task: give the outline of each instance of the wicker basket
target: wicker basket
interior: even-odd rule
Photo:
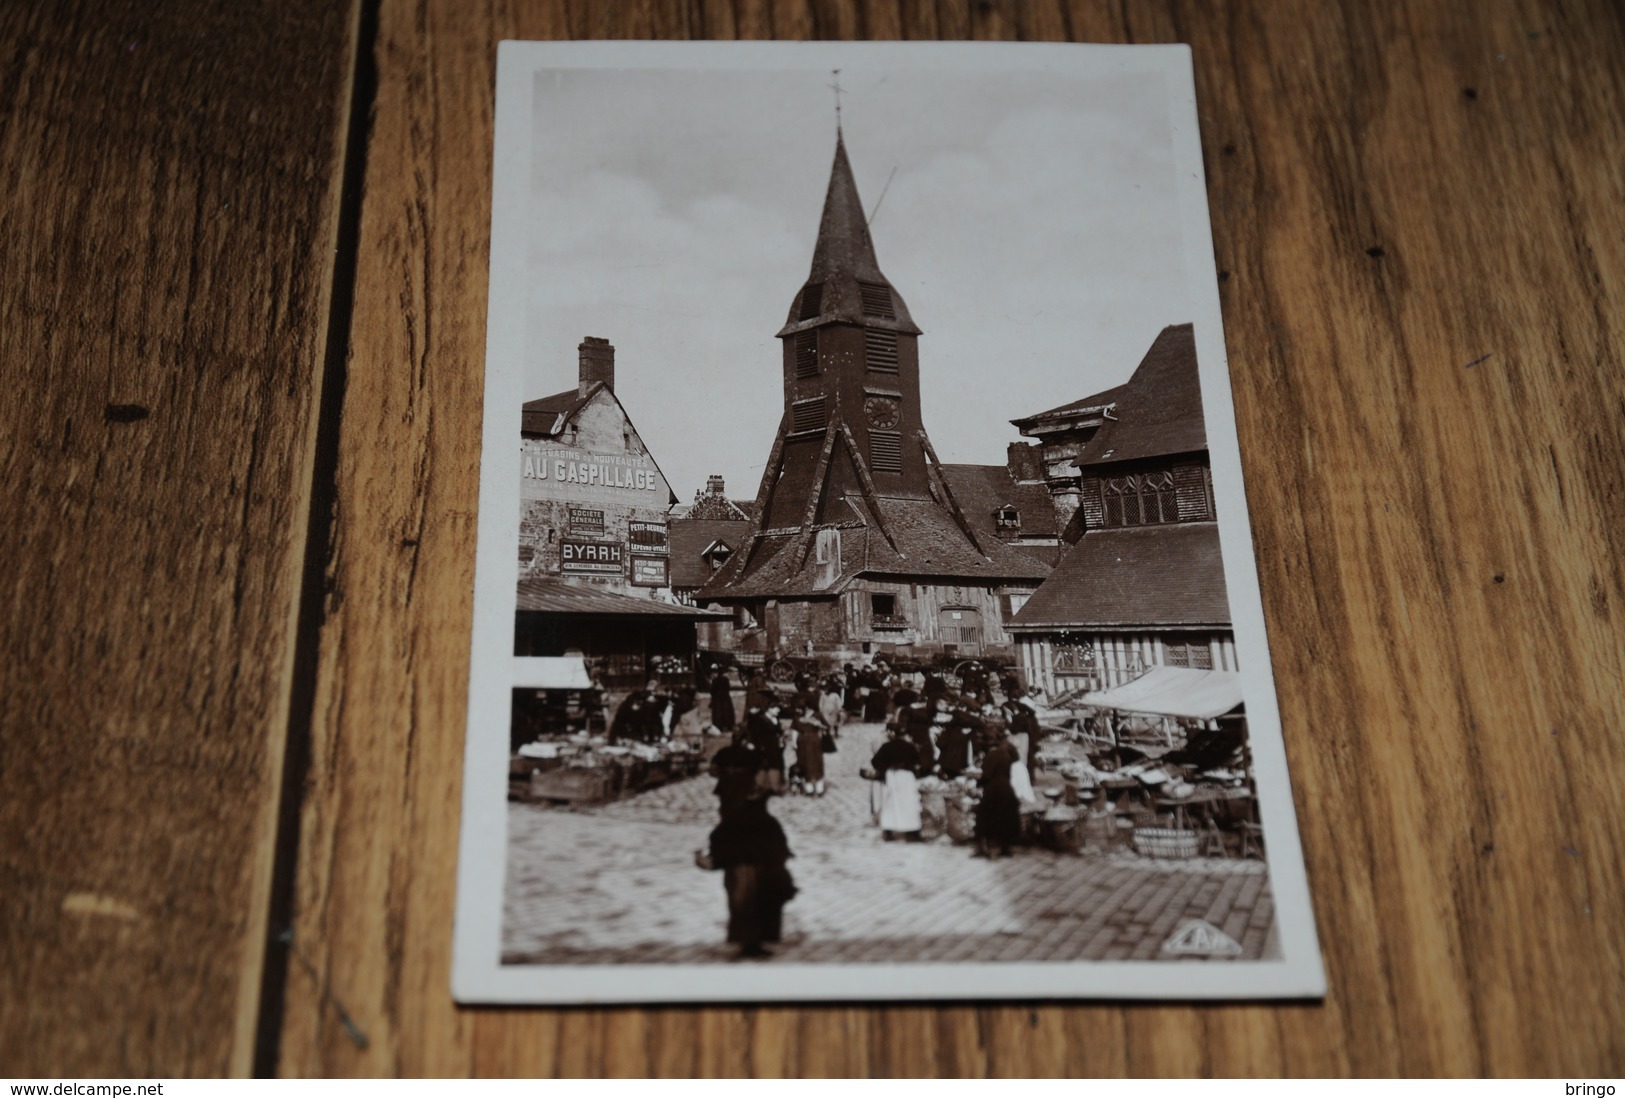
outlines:
[[[1199,833],[1195,831],[1164,828],[1148,828],[1136,828],[1132,840],[1134,849],[1141,855],[1152,858],[1171,859],[1188,859],[1197,857],[1199,844]]]
[[[975,807],[973,802],[963,797],[949,797],[946,802],[946,831],[952,842],[959,843],[970,842],[975,836]]]
[[[946,828],[946,799],[943,790],[921,792],[921,838],[925,841],[931,841],[943,834]]]

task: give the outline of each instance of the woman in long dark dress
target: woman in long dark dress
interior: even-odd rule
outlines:
[[[711,863],[723,871],[728,907],[728,942],[738,945],[740,958],[763,957],[770,955],[764,944],[781,940],[782,908],[797,892],[786,862],[793,856],[781,825],[768,811],[766,800],[754,796],[725,818],[710,834],[709,846]]]
[[[868,692],[864,697],[863,721],[877,723],[886,721],[888,713],[888,700],[885,678],[882,672],[877,668],[870,668],[864,673],[864,677],[861,681]]]
[[[720,732],[732,732],[736,725],[736,716],[732,696],[732,686],[725,669],[718,670],[710,685],[711,709],[711,722]]]
[[[982,795],[975,812],[976,856],[993,859],[1010,853],[1011,846],[1018,840],[1021,832],[1020,804],[1011,780],[1012,768],[1017,759],[1015,748],[1006,741],[989,750],[983,758],[981,779]]]
[[[821,723],[815,719],[812,709],[808,707],[794,724],[796,754],[803,792],[816,796],[823,796],[825,792],[825,775],[823,741],[825,730]]]

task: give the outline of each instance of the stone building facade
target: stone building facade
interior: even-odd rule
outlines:
[[[670,587],[667,512],[676,498],[614,391],[614,350],[607,340],[589,337],[579,347],[578,387],[524,404],[520,445],[521,481],[520,578],[557,578],[606,590],[643,595]]]

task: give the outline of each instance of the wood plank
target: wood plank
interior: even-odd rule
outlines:
[[[1604,3],[1256,5],[742,0],[684,5],[513,4],[477,14],[451,2],[384,10],[339,485],[341,504],[304,825],[297,927],[318,968],[372,1039],[364,1051],[348,1040],[305,973],[290,976],[281,1068],[287,1074],[1464,1074],[1607,1075],[1625,1070],[1625,915],[1619,911],[1622,810],[1621,485],[1625,483],[1625,395],[1616,304],[1625,275],[1617,148],[1625,146],[1622,26]],[[494,43],[503,37],[836,37],[866,35],[1192,42],[1241,441],[1289,750],[1332,990],[1324,1005],[873,1007],[549,1010],[459,1010],[448,995],[483,351]]]
[[[310,490],[316,405],[325,351],[354,6],[319,3],[174,4],[8,4],[0,21],[0,353],[7,388],[0,422],[0,479],[5,495],[0,560],[6,562],[0,667],[0,1062],[17,1075],[68,1077],[246,1073],[253,1054]]]

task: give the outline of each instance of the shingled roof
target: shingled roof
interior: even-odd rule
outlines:
[[[1009,623],[1010,630],[1229,626],[1231,621],[1216,523],[1190,523],[1103,529],[1086,533]]]
[[[1025,553],[988,534],[978,536],[984,552],[978,553],[946,510],[931,500],[878,497],[878,517],[865,501],[850,496],[845,499],[854,521],[840,524],[842,571],[831,585],[817,587],[818,572],[809,562],[818,527],[761,537],[751,553],[738,552],[698,594],[702,602],[710,598],[788,597],[835,594],[859,575],[953,579],[963,582],[1038,581],[1048,574],[1051,566],[1034,554]]]
[[[605,386],[599,381],[584,393],[575,388],[526,402],[522,405],[522,433],[529,435],[552,435],[558,433],[589,401],[597,391]]]
[[[1000,536],[994,513],[1006,506],[1017,507],[1021,517],[1020,534],[1031,537],[1056,537],[1057,527],[1054,506],[1047,488],[1041,483],[1020,483],[1011,478],[1007,466],[945,464],[939,468],[967,521],[979,535]]]
[[[1079,467],[1207,450],[1207,444],[1192,324],[1164,327],[1127,383],[1117,389],[1116,408],[1088,443],[1078,460]]]
[[[674,588],[698,588],[710,581],[715,572],[702,555],[714,542],[723,541],[736,553],[745,546],[751,524],[748,519],[712,520],[674,517],[669,521],[668,532],[670,556],[670,585]]]
[[[604,590],[572,584],[562,580],[549,578],[535,578],[519,580],[517,607],[518,612],[533,612],[557,615],[584,615],[632,618],[655,617],[695,620],[721,618],[725,614]]]

